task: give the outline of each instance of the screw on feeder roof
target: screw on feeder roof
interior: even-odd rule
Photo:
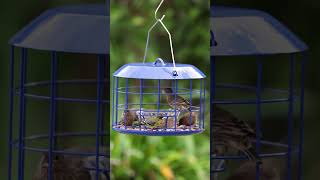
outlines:
[[[210,40],[210,46],[217,46],[218,44],[215,39],[214,36],[214,32],[213,34],[212,30],[210,30],[211,39]]]

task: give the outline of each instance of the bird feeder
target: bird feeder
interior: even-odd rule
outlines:
[[[55,160],[56,156],[91,158],[93,162],[88,162],[89,166],[83,166],[91,176],[95,173],[96,175],[92,179],[100,180],[99,176],[109,179],[109,150],[101,151],[102,146],[109,147],[109,138],[108,123],[105,123],[104,112],[103,107],[109,107],[109,93],[104,92],[109,89],[105,84],[108,78],[106,68],[108,66],[109,52],[109,17],[108,8],[104,5],[82,5],[78,6],[68,6],[48,10],[38,17],[25,27],[12,38],[9,43],[11,45],[10,94],[9,146],[8,163],[8,179],[32,179],[29,174],[34,174],[30,168],[37,167],[38,163],[30,165],[26,163],[29,153],[42,155],[47,154],[48,159],[46,172],[48,176],[43,178],[51,180],[57,178]],[[95,109],[91,123],[95,124],[94,130],[71,131],[65,132],[65,128],[61,129],[70,118],[63,118],[63,123],[57,124],[58,112],[58,107],[65,104],[82,105],[86,105],[91,104]],[[66,54],[72,55],[70,53],[86,57],[91,56],[98,60],[89,62],[96,68],[95,78],[91,79],[81,76],[75,79],[59,80],[58,76],[62,71],[57,64],[68,61]],[[70,138],[88,138],[94,140],[93,151],[88,152],[71,150],[67,150],[59,146],[59,141]],[[88,85],[93,86],[93,91],[98,92],[92,97],[77,96],[73,87],[72,97],[70,94],[66,97],[60,88],[68,86],[73,86],[80,90],[83,85]],[[52,78],[46,81],[28,82],[28,74],[29,69],[38,70],[46,68],[48,66],[41,66],[47,62],[50,64],[48,74]],[[30,118],[27,113],[31,103],[39,105],[44,108],[48,107],[48,116],[43,118],[41,122],[32,121],[39,118]],[[30,51],[32,51],[32,55],[48,54],[50,58],[36,62],[36,66],[32,67],[34,64]],[[17,49],[20,51],[19,70],[15,69]],[[40,124],[45,122],[48,128],[35,131],[36,127],[35,124]],[[35,113],[40,115],[46,110],[39,111]],[[14,77],[17,72],[19,73],[19,78]],[[16,151],[17,153],[17,158],[13,158]],[[103,159],[104,165],[100,165]],[[80,142],[79,146],[84,146]],[[19,81],[18,85],[14,82]],[[67,172],[71,174],[74,172]]]
[[[200,133],[204,131],[205,101],[205,75],[199,69],[192,65],[186,64],[179,64],[175,63],[174,53],[172,46],[171,34],[163,23],[164,15],[159,19],[156,14],[163,1],[159,5],[155,13],[156,21],[149,30],[146,46],[144,60],[140,63],[132,63],[126,64],[116,71],[113,75],[113,85],[112,124],[113,130],[121,133],[130,134],[156,136],[185,135]],[[166,62],[159,57],[152,62],[146,62],[149,42],[149,36],[151,31],[159,22],[169,35],[172,63]]]
[[[256,137],[253,143],[257,153],[260,158],[272,157],[286,159],[287,175],[287,179],[295,179],[292,177],[299,177],[296,179],[302,179],[302,166],[304,119],[304,82],[305,52],[309,49],[304,42],[303,42],[288,29],[274,18],[266,13],[256,10],[215,6],[211,10],[211,93],[210,91],[211,113],[211,173],[212,177],[219,172],[224,170],[227,165],[217,167],[213,165],[213,160],[236,160],[247,159],[245,155],[214,156],[215,148],[219,145],[215,141],[213,128],[215,112],[213,106],[220,105],[255,105],[255,125]],[[231,67],[233,60],[242,57],[256,57],[254,62],[256,66],[256,81],[255,85],[228,83],[217,83],[216,80],[219,75],[216,70],[219,68],[219,63],[223,60],[229,59],[229,61]],[[283,142],[266,139],[262,134],[263,127],[262,116],[263,105],[267,104],[271,104],[275,105],[281,103],[286,103],[288,108],[287,112],[283,112],[286,124],[285,128],[287,139]],[[263,68],[267,68],[266,64],[271,63],[267,60],[280,56],[290,66],[287,81],[288,87],[280,89],[272,87],[267,87],[263,83]],[[217,95],[217,91],[227,89],[235,91],[240,90],[248,92],[253,94],[253,98],[235,97],[237,98],[222,98]],[[297,158],[298,166],[298,171],[293,172],[293,158]],[[260,168],[256,168],[256,174],[258,180],[260,177]],[[295,112],[295,105],[297,102],[299,106],[299,111]],[[294,122],[298,125],[298,131],[294,131]],[[300,114],[295,122],[294,113]],[[299,137],[297,143],[294,142],[294,136]],[[266,147],[273,150],[267,152]],[[300,78],[297,78],[297,73],[300,73]],[[301,67],[299,71],[296,71],[297,67]],[[274,123],[274,128],[278,125]],[[264,95],[268,92],[268,96]]]

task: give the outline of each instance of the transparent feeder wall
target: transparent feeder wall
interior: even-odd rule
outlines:
[[[175,80],[168,80],[140,79],[113,77],[113,107],[112,114],[113,124],[112,122],[113,129],[121,133],[144,135],[186,135],[190,134],[201,133],[204,129],[205,103],[205,79]],[[181,97],[190,102],[190,109],[181,109],[179,105],[176,106],[168,103],[167,96],[172,97],[173,104],[175,104],[175,97]],[[167,91],[173,90],[167,94],[164,92]]]

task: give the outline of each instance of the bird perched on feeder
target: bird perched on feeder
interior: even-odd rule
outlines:
[[[256,180],[256,162],[254,161],[248,161],[243,164],[237,169],[235,171],[227,180]],[[264,161],[262,165],[260,167],[260,180],[280,180],[280,174],[279,169],[275,168],[275,164],[271,162],[268,162]]]
[[[128,126],[132,126],[134,122],[139,120],[137,113],[133,111],[129,110],[124,110],[123,115],[122,113],[122,117],[120,123],[120,124]]]
[[[64,155],[53,155],[52,171],[53,173],[53,180],[95,180],[96,173],[94,169],[97,167],[96,162],[96,157],[94,156],[82,157],[78,156]],[[44,153],[41,158],[40,162],[34,175],[33,180],[47,180],[49,171],[49,158],[48,153]],[[109,159],[100,155],[99,160],[99,169],[109,169]],[[93,149],[85,148],[71,148],[66,151],[75,152],[81,152],[92,153],[96,151],[92,148]],[[106,172],[99,172],[99,180],[107,180],[107,176],[108,176]],[[103,147],[100,152],[105,152]]]
[[[166,97],[168,105],[172,108],[175,109],[175,107],[180,111],[189,110],[190,112],[190,102],[185,99],[182,97],[178,95],[174,95],[173,90],[170,88],[166,88],[161,91],[165,94],[166,94]]]
[[[175,121],[173,117],[167,117],[169,118],[165,118],[159,119],[156,121],[155,122],[151,127],[151,129],[160,129],[169,128],[173,128],[175,127],[174,123],[175,125]]]
[[[152,116],[147,118],[146,117],[145,121],[144,121],[146,125],[151,127],[155,125],[157,122],[161,120],[162,119],[154,116]]]
[[[212,123],[213,133],[213,141],[216,145],[215,152],[217,155],[222,155],[230,148],[243,152],[249,159],[255,160],[259,163],[261,163],[261,159],[259,158],[253,145],[252,146],[252,141],[256,139],[256,134],[254,130],[244,121],[242,121],[237,118],[230,112],[219,107],[215,105],[213,107],[213,119]]]
[[[194,125],[197,121],[198,116],[198,112],[188,112],[184,114],[179,120],[178,124],[179,126],[183,125],[188,126]]]

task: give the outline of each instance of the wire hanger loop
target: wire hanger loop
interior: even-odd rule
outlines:
[[[173,62],[174,70],[175,74],[176,72],[175,58],[174,54],[172,38],[170,31],[167,28],[163,22],[163,20],[165,17],[165,15],[162,15],[161,18],[158,18],[157,14],[164,1],[165,0],[161,0],[161,1],[157,7],[154,14],[156,22],[149,28],[147,38],[145,50],[144,56],[143,63],[145,63],[147,56],[147,54],[149,46],[150,34],[152,30],[153,30],[156,25],[160,23],[163,28],[164,28],[168,35],[169,39],[170,48],[171,52],[171,57]]]

